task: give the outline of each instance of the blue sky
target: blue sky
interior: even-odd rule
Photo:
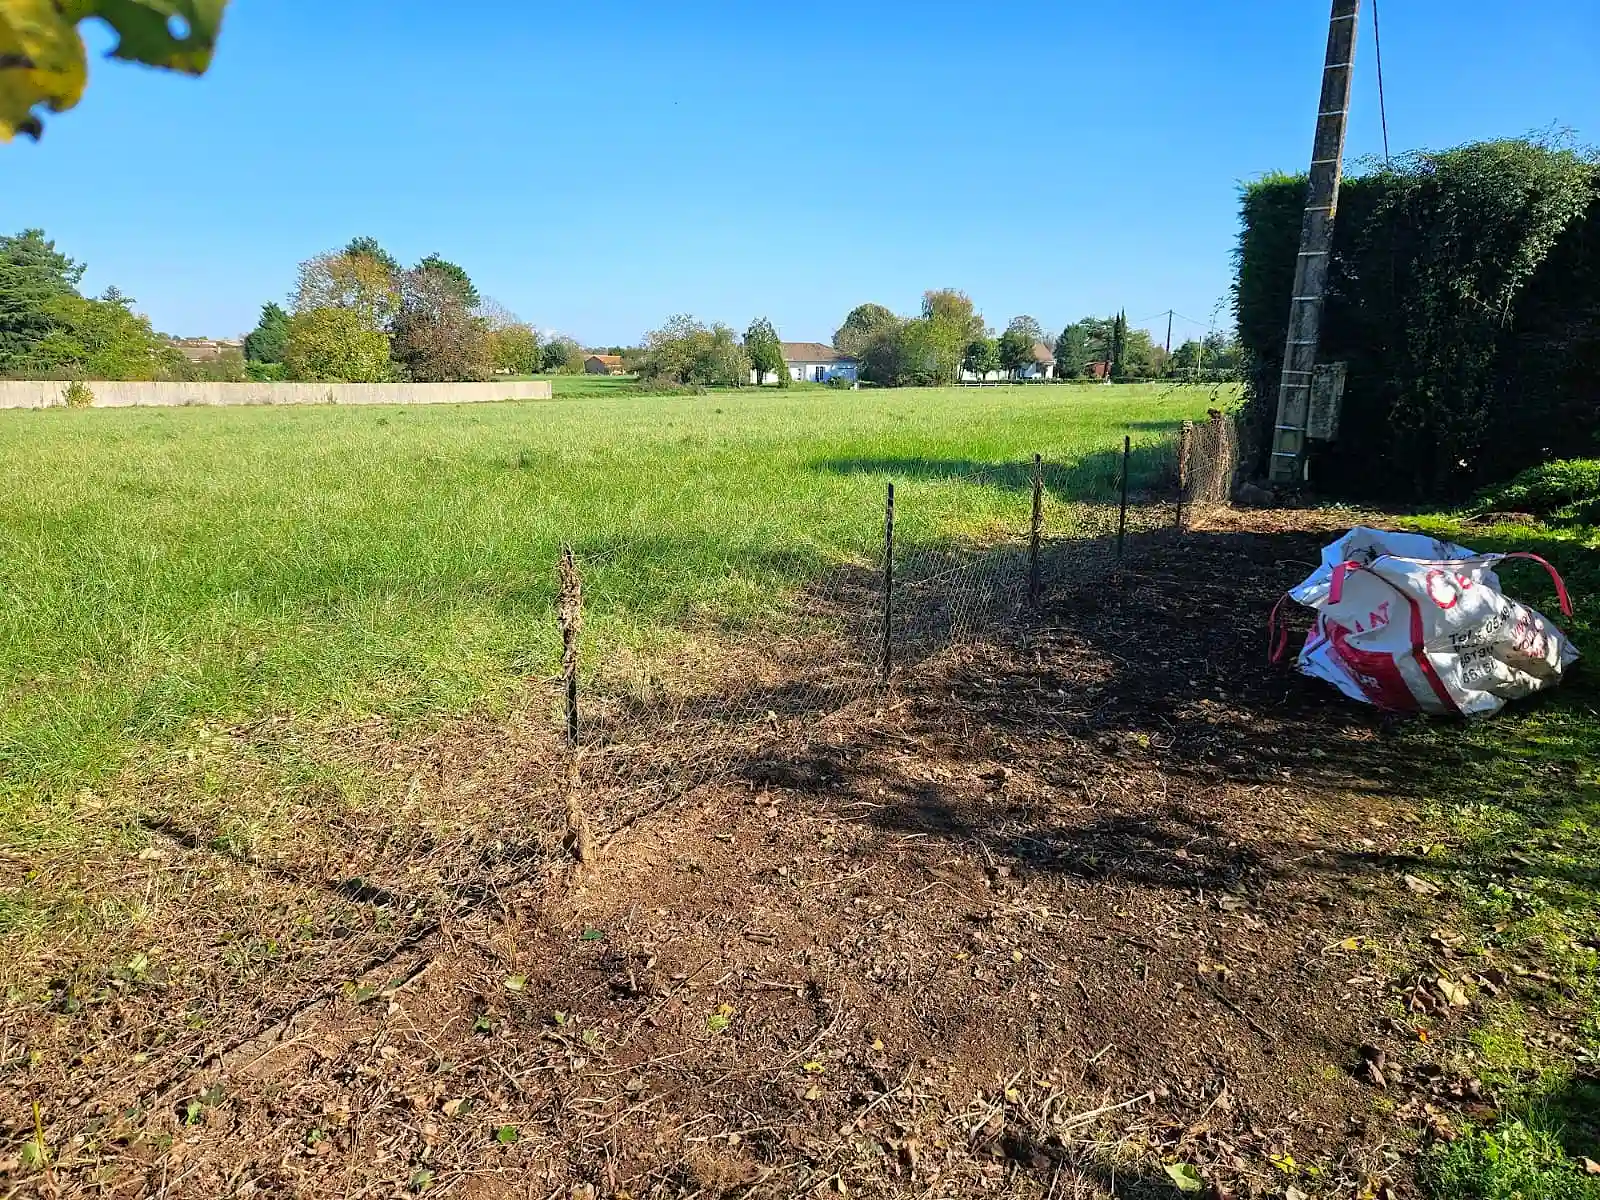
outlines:
[[[594,344],[631,341],[677,311],[737,325],[767,314],[789,340],[827,340],[852,305],[869,300],[912,312],[927,287],[964,288],[994,325],[1028,312],[1053,329],[1082,315],[1124,308],[1135,321],[1170,308],[1205,323],[1228,290],[1238,182],[1272,169],[1301,169],[1308,158],[1329,7],[1323,0],[1135,0],[1122,4],[868,0],[790,4],[368,0],[234,0],[212,74],[198,82],[98,61],[81,107],[50,121],[43,143],[0,148],[0,230],[40,225],[90,267],[87,288],[118,284],[168,333],[228,335],[249,329],[262,302],[287,296],[298,260],[370,233],[408,262],[435,250],[467,267],[482,290],[531,320]],[[1600,142],[1600,0],[1388,0],[1380,7],[1392,146],[1398,151],[1564,125]],[[1363,18],[1350,154],[1381,151],[1369,0]]]

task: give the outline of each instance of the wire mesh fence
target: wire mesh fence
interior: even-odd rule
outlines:
[[[1118,444],[1071,462],[1031,461],[949,470],[925,463],[900,480],[863,479],[856,503],[862,537],[852,552],[771,597],[758,614],[730,629],[690,622],[675,644],[645,649],[599,629],[582,632],[582,606],[570,598],[581,587],[585,601],[605,600],[606,581],[628,548],[625,537],[604,550],[564,560],[560,627],[565,648],[556,723],[566,732],[573,789],[582,789],[586,816],[598,827],[617,829],[675,795],[758,762],[803,732],[814,737],[829,722],[862,703],[880,704],[895,682],[939,655],[1025,621],[1027,611],[1049,605],[1064,589],[1103,585],[1135,572],[1150,549],[1202,525],[1227,503],[1238,461],[1232,422],[1216,413],[1208,423],[1185,423],[1178,436]],[[1004,515],[955,534],[926,519],[924,500],[935,488],[977,488],[998,501]]]

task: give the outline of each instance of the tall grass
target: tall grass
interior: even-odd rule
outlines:
[[[609,636],[646,644],[691,621],[740,622],[841,557],[870,553],[879,533],[882,479],[903,479],[902,536],[916,540],[1025,520],[1025,500],[1003,482],[978,488],[941,475],[1041,453],[1071,467],[1058,486],[1103,489],[1124,429],[1148,443],[1206,407],[1208,394],[1139,388],[1062,387],[953,391],[740,393],[669,399],[623,395],[488,406],[0,412],[0,487],[7,498],[0,526],[0,784],[58,793],[93,781],[200,720],[232,721],[270,712],[302,717],[373,713],[411,717],[504,702],[524,679],[549,671],[554,644],[549,608],[558,545],[570,540],[589,561],[589,621]]]

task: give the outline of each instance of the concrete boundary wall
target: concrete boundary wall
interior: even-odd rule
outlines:
[[[302,405],[314,404],[359,405],[381,404],[392,405],[479,403],[514,400],[551,400],[553,387],[549,381],[517,381],[477,383],[391,383],[369,384],[85,381],[95,408],[144,407]],[[0,409],[36,409],[64,406],[67,383],[56,381],[0,381]]]

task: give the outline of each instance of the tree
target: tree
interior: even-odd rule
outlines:
[[[1122,380],[1125,375],[1124,357],[1127,346],[1127,324],[1124,310],[1114,318],[1111,329],[1109,351],[1110,375],[1113,380]]]
[[[1007,331],[1017,331],[1029,340],[1030,345],[1047,344],[1047,339],[1043,327],[1033,316],[1022,315],[1012,318],[1007,327]]]
[[[902,322],[891,310],[879,304],[869,303],[857,306],[847,317],[842,327],[834,333],[833,346],[843,353],[860,358],[873,340],[885,332],[897,329]]]
[[[1035,362],[1034,351],[1039,342],[1024,329],[1008,328],[1002,335],[998,343],[998,355],[1001,368],[1011,373],[1013,378]]]
[[[972,340],[967,347],[963,362],[964,368],[981,380],[993,372],[1001,369],[1001,357],[996,340],[985,337]]]
[[[383,332],[371,328],[359,310],[353,308],[323,307],[297,312],[290,320],[285,350],[285,369],[289,379],[312,382],[381,382],[391,377],[389,338]]]
[[[449,279],[458,292],[466,309],[475,309],[481,304],[478,290],[464,269],[434,253],[421,260],[414,270],[437,273]]]
[[[541,349],[537,332],[530,324],[516,323],[488,329],[489,360],[497,371],[514,375],[537,374],[542,363]]]
[[[165,339],[155,333],[148,318],[131,311],[132,299],[112,289],[99,299],[87,299],[74,293],[57,294],[45,304],[53,329],[37,345],[30,356],[29,369],[40,374],[70,376],[95,380],[154,380],[175,372],[184,361]]]
[[[259,363],[281,363],[284,359],[284,351],[288,335],[289,315],[281,306],[274,302],[269,302],[262,307],[261,316],[256,327],[244,340],[245,357],[248,362]]]
[[[896,318],[893,324],[879,329],[855,352],[860,364],[860,372],[863,378],[883,386],[899,386],[908,381],[910,374],[910,355],[907,345],[907,331],[909,324]]]
[[[1057,361],[1057,373],[1059,378],[1074,378],[1085,374],[1094,358],[1094,352],[1086,322],[1080,321],[1067,326],[1056,340],[1054,353]]]
[[[541,366],[545,373],[563,373],[574,374],[583,372],[585,355],[581,346],[575,339],[564,335],[558,335],[545,343],[541,351]]]
[[[376,239],[369,236],[360,236],[352,239],[342,252],[346,255],[370,258],[383,266],[391,276],[399,275],[401,268],[398,260],[383,247]]]
[[[973,302],[967,294],[955,289],[934,289],[923,292],[922,315],[925,319],[937,320],[953,326],[960,326],[969,330],[974,338],[985,335],[986,327],[981,315],[976,312]]]
[[[399,276],[399,304],[392,325],[391,357],[404,368],[411,379],[420,382],[459,382],[487,380],[491,372],[489,324],[470,310],[459,279],[447,271],[421,266]]]
[[[732,329],[720,323],[708,327],[687,315],[677,315],[646,337],[647,356],[641,367],[641,377],[654,382],[677,385],[740,387],[748,381],[752,365],[749,356]]]
[[[399,278],[381,258],[363,251],[319,254],[299,266],[294,305],[297,314],[325,308],[347,309],[356,313],[364,327],[375,332],[386,332],[399,306]]]
[[[924,292],[920,327],[911,332],[912,373],[920,380],[940,384],[955,383],[967,345],[976,339],[987,336],[987,327],[981,315],[976,312],[972,301],[965,293],[951,289],[937,289]]]
[[[757,384],[765,383],[768,375],[774,375],[780,387],[787,387],[791,381],[783,353],[781,341],[771,323],[765,318],[758,318],[751,324],[744,337],[744,349],[756,374]]]
[[[40,105],[57,114],[77,105],[87,84],[87,51],[76,26],[93,18],[105,21],[119,37],[110,57],[195,75],[204,74],[210,64],[227,0],[75,0],[70,5],[39,0],[7,0],[0,4],[0,141],[10,141],[17,133],[38,139],[44,130],[33,110]]]
[[[0,375],[20,370],[41,340],[56,327],[47,302],[59,296],[74,295],[86,267],[56,250],[55,244],[38,229],[28,229],[14,236],[0,237]]]

